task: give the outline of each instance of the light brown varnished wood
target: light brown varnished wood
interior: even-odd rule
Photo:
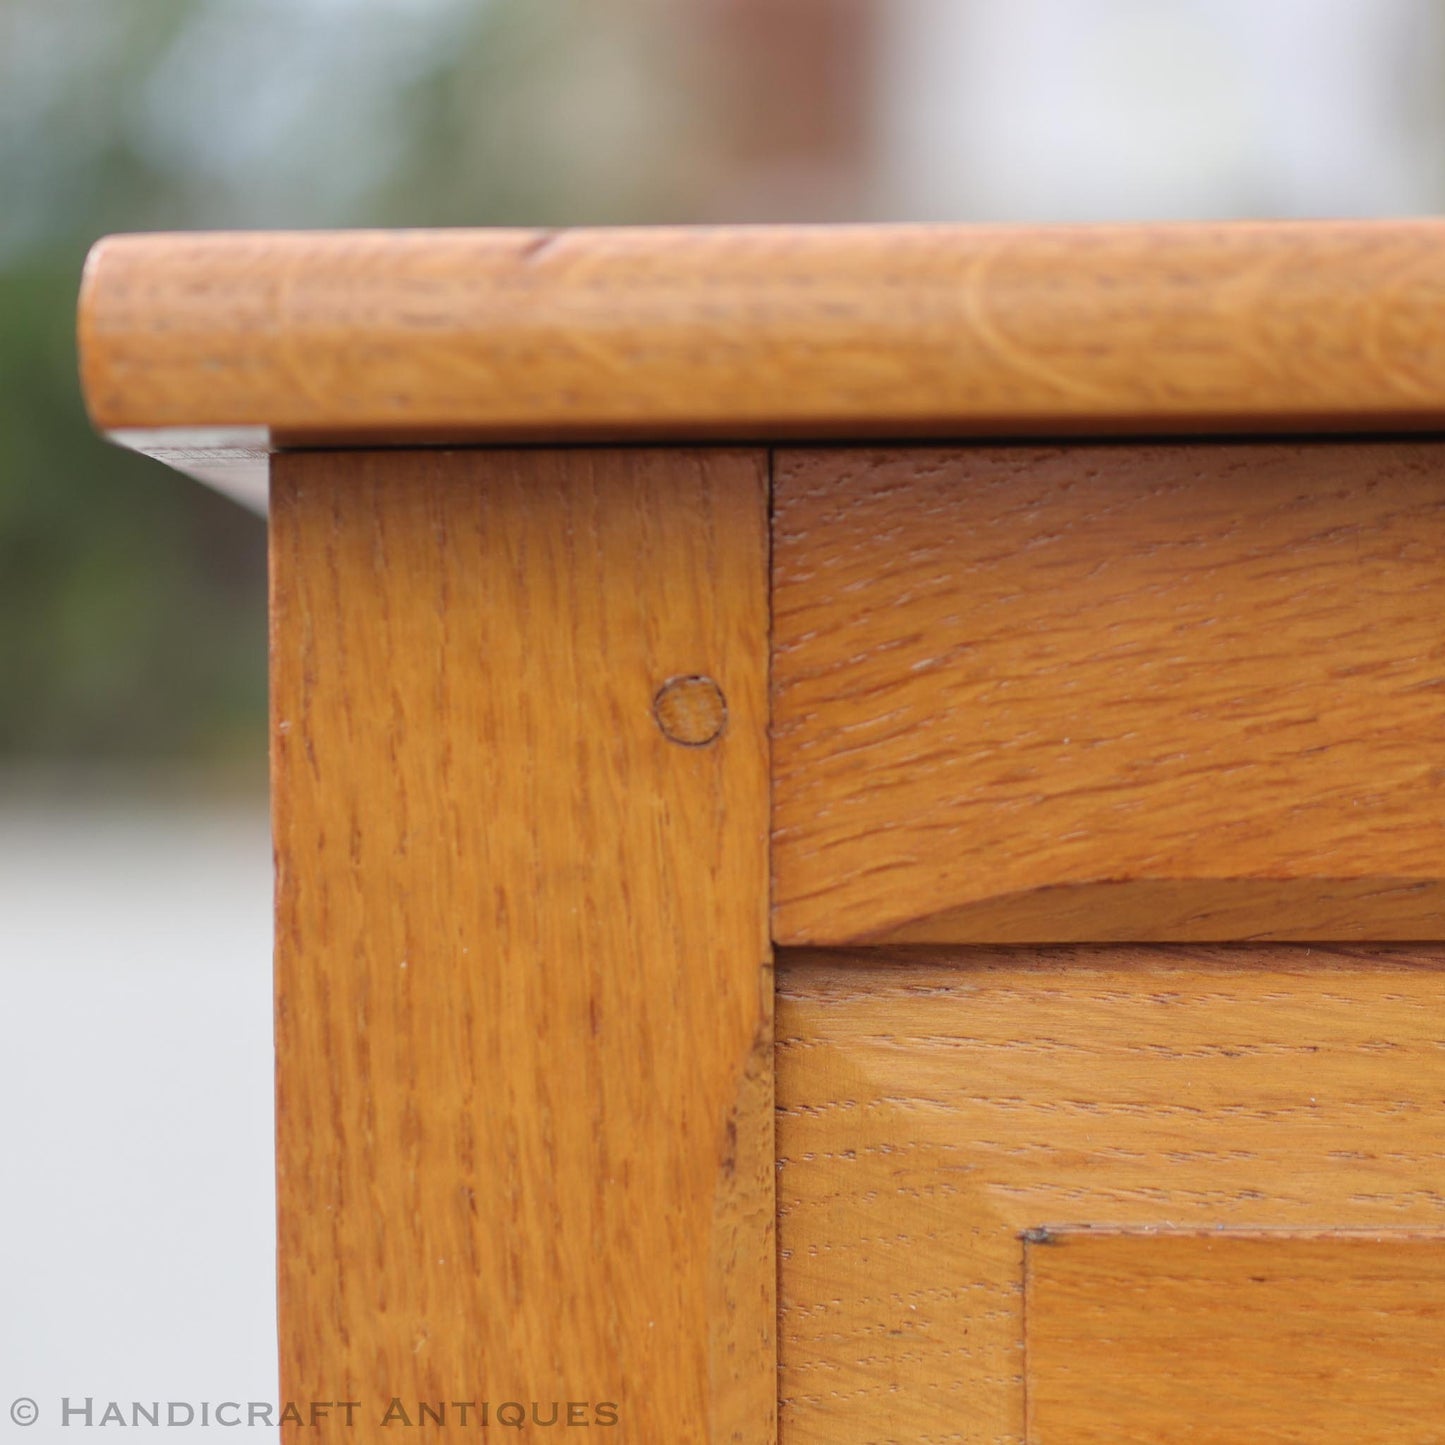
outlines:
[[[592,1427],[615,1405],[619,1442],[770,1442],[775,1394],[769,945],[766,933],[766,467],[756,451],[297,454],[276,459],[272,515],[280,1295],[283,1398],[368,1402],[502,1401],[584,1403]],[[708,675],[727,697],[728,729],[708,746],[677,746],[657,726],[652,699],[668,677]],[[357,1438],[337,1420],[291,1438]],[[454,1410],[437,1438],[478,1438]],[[507,1438],[558,1439],[544,1422]]]
[[[1181,1389],[1218,1399],[1222,1368],[1258,1406],[1262,1337],[1307,1306],[1351,1385],[1342,1416],[1318,1390],[1304,1437],[1366,1439],[1391,1408],[1437,1410],[1433,1302],[1445,1208],[1439,1128],[1445,965],[1437,946],[919,950],[793,955],[784,968],[776,1149],[766,906],[768,787],[775,780],[776,932],[786,942],[1444,936],[1445,496],[1438,442],[1161,445],[1146,434],[1440,430],[1445,423],[1445,221],[1395,223],[1074,228],[880,228],[167,236],[110,239],[90,258],[79,326],[86,400],[103,430],[259,503],[273,465],[278,1121],[283,1397],[444,1412],[429,1438],[474,1439],[484,1402],[575,1413],[618,1441],[770,1445],[778,1402],[774,1268],[781,1264],[781,1445],[1021,1441],[1035,1439],[1164,1438]],[[766,455],[640,445],[722,439],[833,444],[777,452],[776,769],[768,766]],[[633,440],[622,451],[271,453],[290,447]],[[1169,1373],[1187,1325],[1210,1342],[1195,1377]],[[1270,1439],[1259,1410],[1212,1417],[1226,1438]],[[360,1439],[338,1410],[290,1438]],[[1074,437],[1067,447],[962,446],[960,438]],[[1109,1395],[1112,1356],[1132,1380],[1127,1401]]]
[[[1115,1445],[1130,1440],[1166,1445],[1311,1445],[1330,1440],[1362,1445],[1419,1445],[1445,1439],[1445,1235],[1307,1235],[1212,1231],[1201,1234],[1067,1231],[1025,1243],[1026,1371],[1029,1445]]]
[[[779,450],[774,463],[774,937],[780,942],[1312,938],[1437,938],[1445,936],[1445,568],[1445,446],[1431,441],[1367,443],[1186,444]]]
[[[113,237],[96,246],[86,270],[79,321],[83,387],[95,423],[105,431],[146,432],[137,442],[192,470],[206,467],[207,428],[227,469],[248,453],[223,432],[249,427],[283,445],[433,441],[914,436],[1425,428],[1445,425],[1445,221],[1262,223],[1036,228],[894,226],[158,235]]]
[[[1261,946],[785,952],[779,959],[777,1050],[782,1445],[861,1445],[896,1441],[1018,1445],[1025,1439],[1024,1261],[1045,1255],[1043,1240],[1065,1229],[1267,1230],[1280,1233],[1279,1270],[1302,1269],[1295,1234],[1345,1230],[1387,1235],[1404,1249],[1414,1233],[1445,1228],[1445,1166],[1439,1102],[1445,1089],[1445,954],[1437,948]],[[1371,1338],[1381,1350],[1408,1343],[1415,1325],[1383,1312]],[[1114,1367],[1131,1380],[1160,1355],[1118,1349]],[[1336,1318],[1366,1330],[1364,1294],[1336,1300]],[[1119,1431],[1115,1436],[1055,1434],[1028,1439],[1172,1440],[1173,1436]],[[1385,1389],[1389,1372],[1360,1363],[1360,1390]],[[1439,1359],[1417,1395],[1426,1407],[1439,1401]],[[1440,1265],[1422,1263],[1421,1303]],[[1168,1269],[1140,1262],[1140,1273],[1166,1281]],[[1244,1431],[1235,1440],[1292,1438]],[[1228,1389],[1228,1378],[1210,1376],[1211,1393]]]

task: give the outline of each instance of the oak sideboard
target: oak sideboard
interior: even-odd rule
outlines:
[[[147,235],[103,240],[89,258],[79,312],[84,393],[100,430],[270,511],[280,1382],[292,1440],[390,1440],[399,1405],[415,1439],[611,1439],[644,1445],[1445,1441],[1445,222],[1044,228],[854,227]]]

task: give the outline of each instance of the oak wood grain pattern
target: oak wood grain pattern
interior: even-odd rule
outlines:
[[[1298,938],[1437,938],[1445,936],[1445,773],[1439,753],[1445,722],[1445,447],[1432,441],[778,450],[774,465],[774,938],[780,942]]]
[[[1117,1445],[1122,1441],[1212,1445],[1355,1442],[1359,1445],[1417,1445],[1445,1441],[1445,1235],[1300,1237],[1212,1232],[1206,1235],[1067,1232],[1025,1245],[1028,1438],[1032,1445]]]
[[[961,1442],[1016,1445],[1024,1439],[1023,1272],[1026,1231],[1067,1227],[1396,1231],[1445,1228],[1445,1158],[1438,1112],[1445,1081],[1445,952],[1404,946],[1133,946],[1113,948],[807,951],[780,954],[777,1016],[780,1428],[782,1445]]]
[[[280,1293],[284,1397],[299,1400],[507,1400],[617,1403],[619,1441],[770,1442],[775,1404],[771,989],[766,917],[766,520],[764,459],[756,452],[309,453],[277,458],[272,512]],[[663,679],[698,672],[718,680],[731,723],[712,747],[680,747],[662,736],[651,703]],[[475,1437],[454,1414],[443,1436]]]
[[[110,237],[92,251],[82,289],[79,325],[83,387],[99,428],[268,427],[286,444],[428,440],[929,435],[1441,426],[1445,413],[1445,221],[1025,228],[908,226],[151,235]]]

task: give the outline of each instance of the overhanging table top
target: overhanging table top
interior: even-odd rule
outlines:
[[[1437,429],[1445,415],[1445,221],[1415,220],[1029,228],[898,226],[159,234],[112,237],[94,247],[83,280],[79,325],[83,391],[98,428],[213,481],[279,447],[532,442],[818,439]]]

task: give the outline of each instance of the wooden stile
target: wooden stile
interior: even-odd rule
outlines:
[[[589,1428],[617,1419],[616,1439],[763,1443],[774,1436],[771,979],[766,921],[766,527],[763,459],[755,452],[563,452],[294,455],[277,461],[272,504],[274,779],[277,879],[278,1144],[283,1395],[293,1400],[362,1400],[372,1422],[387,1401],[583,1403]],[[708,747],[681,747],[664,736],[651,712],[658,684],[679,673],[711,676],[728,699],[729,729]],[[507,1438],[553,1439],[557,1430],[530,1426]],[[333,1419],[330,1438],[354,1438]]]

